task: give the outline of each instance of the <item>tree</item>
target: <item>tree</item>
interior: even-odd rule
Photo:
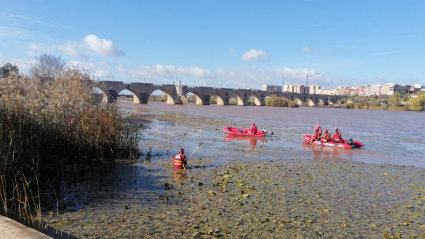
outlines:
[[[9,62],[8,62],[2,67],[0,67],[0,77],[7,77],[13,75],[19,75],[19,67],[15,65],[13,65]]]
[[[61,56],[57,57],[49,54],[44,54],[36,58],[35,57],[36,61],[32,66],[30,70],[32,77],[36,78],[45,79],[51,79],[58,75],[63,68],[64,70],[65,64],[64,60],[60,57]]]
[[[394,95],[389,96],[389,103],[394,106],[399,106],[401,104],[402,98],[399,92],[395,92],[397,93],[394,93]]]
[[[169,97],[165,94],[161,96],[160,101],[163,102],[167,102],[168,98]]]
[[[409,100],[409,104],[414,111],[419,111],[425,107],[425,93],[414,98],[410,98]]]

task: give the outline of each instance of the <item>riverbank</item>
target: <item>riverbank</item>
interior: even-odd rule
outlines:
[[[88,178],[67,188],[67,197],[77,205],[61,214],[45,214],[44,219],[51,227],[78,238],[131,238],[138,237],[161,238],[209,238],[220,237],[309,238],[322,237],[326,238],[397,237],[424,237],[425,223],[425,169],[413,167],[359,163],[345,160],[312,160],[296,157],[298,152],[267,147],[262,140],[255,143],[240,141],[223,142],[222,125],[248,125],[253,122],[229,122],[219,117],[140,110],[143,118],[152,121],[144,132],[140,147],[145,156],[135,161],[119,161],[103,170],[103,176]],[[202,142],[203,144],[190,160],[186,170],[177,171],[172,169],[171,157],[177,153],[178,148],[184,147],[189,154]],[[278,137],[266,137],[265,141],[281,142]]]
[[[47,236],[44,234],[31,228],[25,226],[11,219],[4,217],[0,215],[0,229],[1,233],[0,238],[15,239],[49,239],[52,237]]]

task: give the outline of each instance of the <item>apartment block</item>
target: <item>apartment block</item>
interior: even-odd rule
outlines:
[[[277,91],[282,92],[282,86],[272,85],[263,85],[262,88],[263,91]]]

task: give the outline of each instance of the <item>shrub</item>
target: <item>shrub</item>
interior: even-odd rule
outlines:
[[[423,94],[421,94],[414,98],[410,98],[408,102],[408,103],[413,111],[421,111],[425,106],[425,95]]]
[[[267,97],[265,102],[266,106],[275,107],[298,107],[298,106],[295,102],[287,100],[285,97],[277,97],[276,95],[272,95],[268,97]]]
[[[211,96],[210,99],[210,104],[217,104],[217,98],[215,96]]]

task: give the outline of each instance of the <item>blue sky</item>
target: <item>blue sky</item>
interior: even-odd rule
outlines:
[[[394,1],[390,0],[365,1],[361,0],[249,1],[230,0],[226,1],[198,0],[160,1],[105,1],[15,0],[2,2],[0,10],[0,64],[16,63],[24,74],[29,74],[29,69],[37,56],[47,53],[62,57],[70,65],[85,69],[98,79],[165,84],[181,80],[183,85],[259,89],[264,84],[281,85],[283,80],[287,84],[306,85],[306,75],[319,74],[309,77],[309,85],[318,84],[325,88],[335,88],[340,85],[355,86],[369,84],[383,84],[391,82],[405,84],[425,84],[425,0]]]

